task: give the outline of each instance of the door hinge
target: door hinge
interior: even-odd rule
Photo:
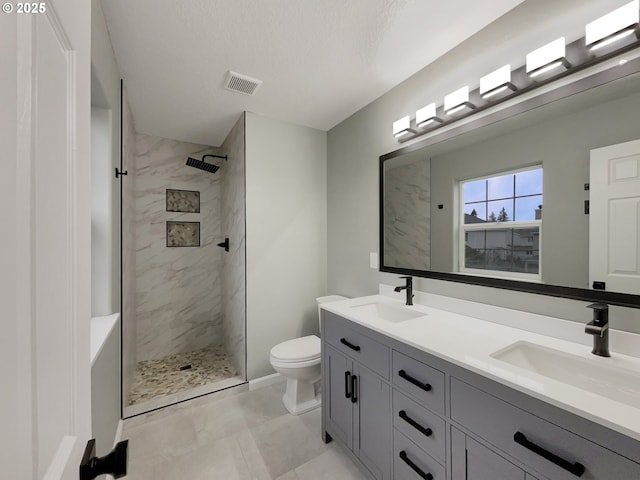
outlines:
[[[118,178],[121,176],[128,175],[128,171],[125,171],[121,172],[116,166],[115,171],[115,177]]]
[[[91,439],[87,443],[79,469],[80,476],[79,480],[92,480],[101,475],[112,475],[115,480],[127,475],[128,451],[128,440],[121,441],[117,444],[110,453],[100,458],[96,457],[96,453],[95,439]]]
[[[606,283],[602,281],[593,281],[592,286],[593,289],[596,290],[605,290],[606,288]]]
[[[585,215],[589,215],[590,208],[590,204],[589,200],[585,200],[584,203],[584,213]]]

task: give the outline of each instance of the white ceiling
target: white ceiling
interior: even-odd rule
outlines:
[[[247,110],[286,121],[327,131],[523,1],[518,0],[194,0],[101,0],[116,57],[126,88],[137,132],[208,145],[220,145],[242,111]],[[222,89],[227,70],[248,75],[264,81],[254,98]]]

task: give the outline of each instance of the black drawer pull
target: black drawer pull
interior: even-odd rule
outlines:
[[[413,470],[422,478],[425,480],[433,480],[433,474],[423,472],[414,462],[409,459],[405,451],[403,450],[399,452],[399,457]]]
[[[341,337],[340,342],[345,345],[351,349],[355,351],[360,351],[360,347],[351,343],[344,338],[342,338]]]
[[[515,442],[527,449],[533,452],[578,477],[581,477],[585,470],[585,466],[577,462],[572,463],[537,445],[528,440],[525,435],[520,432],[516,432],[513,437]]]
[[[345,373],[345,398],[347,398],[347,399],[351,397],[350,387],[351,379],[351,374],[348,370]]]
[[[356,375],[352,375],[351,378],[351,397],[352,403],[356,403],[358,399],[358,393],[357,395],[358,387],[358,379]]]
[[[401,410],[399,413],[399,417],[406,421],[408,423],[423,434],[428,437],[432,435],[432,428],[424,427],[414,420],[408,416],[405,410]]]
[[[420,388],[426,391],[431,391],[432,387],[429,383],[424,383],[412,377],[405,372],[405,370],[399,370],[398,375],[402,378],[406,380],[419,388]]]

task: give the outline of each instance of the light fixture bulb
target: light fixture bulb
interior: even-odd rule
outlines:
[[[591,22],[585,26],[585,45],[590,46],[592,51],[609,45],[633,33],[635,29],[640,21],[640,0],[634,0]]]
[[[557,39],[531,52],[526,55],[526,71],[529,76],[533,78],[548,72],[562,66],[567,69],[570,65],[566,58],[566,45],[564,36]]]
[[[415,130],[410,128],[410,118],[408,115],[404,117],[394,122],[393,121],[393,126],[392,130],[395,138],[399,138],[409,133],[415,133]]]
[[[508,64],[481,78],[479,91],[482,98],[485,99],[492,97],[509,89],[512,90],[516,90],[516,86],[511,83],[511,66]]]
[[[442,122],[442,120],[436,116],[436,103],[432,103],[416,111],[416,123],[418,128],[422,128],[435,122]]]
[[[469,102],[469,86],[465,86],[445,96],[444,101],[444,110],[447,115],[451,115],[461,111],[467,108],[475,108],[475,105]]]

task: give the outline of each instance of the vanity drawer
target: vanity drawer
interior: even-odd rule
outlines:
[[[374,340],[367,336],[349,328],[343,324],[347,321],[336,316],[329,312],[325,312],[324,317],[324,330],[325,340],[338,350],[348,355],[387,380],[389,377],[390,351],[389,347]]]
[[[445,480],[445,469],[433,458],[427,454],[401,433],[394,429],[394,449],[393,472],[393,480],[420,480],[427,477],[428,473],[432,475],[432,480]]]
[[[501,400],[452,377],[451,382],[451,418],[471,431],[482,437],[498,448],[547,477],[556,480],[567,480],[579,478],[586,480],[621,480],[640,479],[640,464],[635,463],[609,450]],[[557,465],[561,461],[567,462],[565,467],[573,466],[576,462],[584,466],[584,472],[581,476]]]
[[[392,380],[393,384],[416,398],[420,404],[439,414],[444,415],[444,393],[445,377],[444,373],[429,366],[423,363],[396,351],[393,351],[393,363]]]
[[[445,455],[445,421],[435,414],[423,407],[396,390],[393,391],[393,423],[396,428],[426,452],[440,461],[444,463]]]

